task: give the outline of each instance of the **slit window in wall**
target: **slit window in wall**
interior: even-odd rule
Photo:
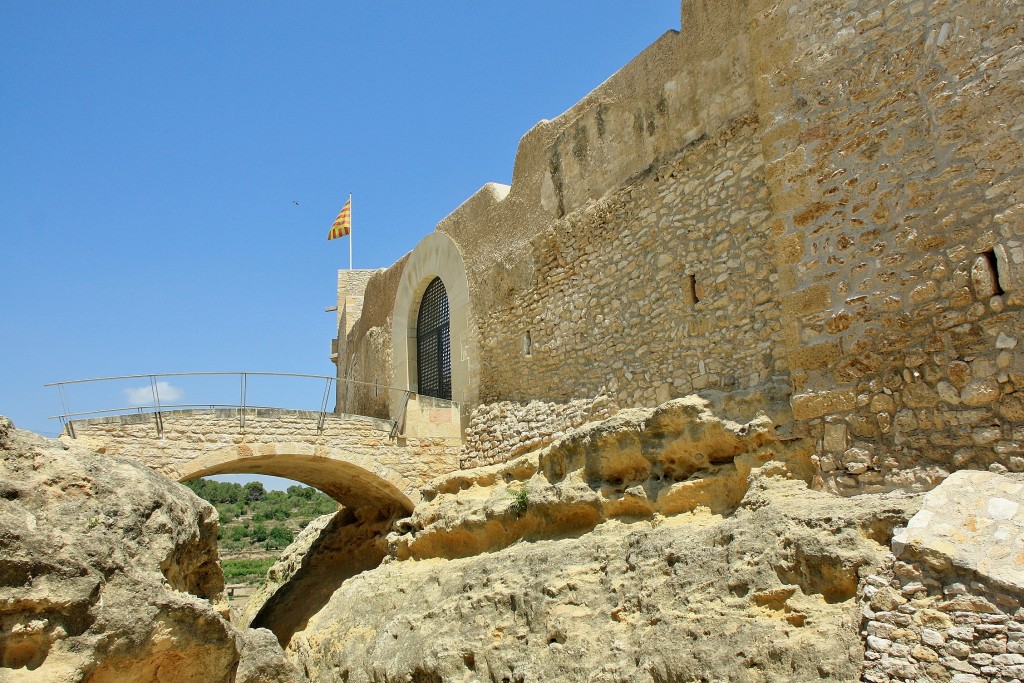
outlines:
[[[994,250],[989,250],[980,254],[986,261],[991,275],[992,283],[991,287],[995,295],[1001,295],[1005,293],[1000,284],[1000,277],[997,257]]]
[[[522,343],[523,353],[525,357],[532,357],[532,338],[531,333],[528,329],[524,334],[522,339]]]
[[[685,303],[692,306],[699,301],[697,294],[696,282],[694,274],[688,274],[684,276],[683,285],[683,298]]]

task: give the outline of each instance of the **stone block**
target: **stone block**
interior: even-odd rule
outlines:
[[[842,350],[838,343],[830,341],[801,347],[790,353],[790,362],[792,367],[796,369],[813,369],[833,365],[842,358]]]
[[[807,164],[806,150],[804,146],[800,146],[765,166],[765,178],[767,182],[772,183],[778,186],[792,181],[800,174],[806,172]]]
[[[994,250],[998,272],[998,282],[1001,289],[1006,292],[1017,292],[1023,288],[1024,282],[1024,245],[1020,242],[1011,242],[995,245]]]
[[[940,397],[937,391],[925,382],[915,382],[905,386],[903,393],[903,402],[908,406],[912,408],[929,408],[937,406],[940,401]]]
[[[983,255],[976,258],[971,268],[971,281],[977,298],[981,300],[986,301],[999,292],[999,287],[995,270],[987,257]]]
[[[905,560],[921,560],[934,567],[956,567],[973,571],[981,581],[1020,592],[1024,587],[1024,514],[1024,476],[969,470],[961,470],[952,474],[925,497],[921,510],[911,519],[906,528],[894,536],[892,546],[894,554]],[[968,611],[994,613],[999,612],[980,597],[960,595],[939,607],[946,612]],[[1002,552],[1007,543],[1012,543],[1014,551]]]
[[[794,418],[798,420],[808,420],[830,414],[837,414],[852,411],[855,406],[855,391],[851,388],[827,391],[813,392],[794,395],[791,400]]]
[[[798,233],[792,233],[780,237],[776,245],[776,250],[778,261],[783,264],[793,264],[797,263],[804,257],[805,253],[803,242],[803,235]]]
[[[841,422],[827,422],[824,428],[823,445],[825,452],[836,453],[842,452],[846,449],[847,441],[847,429],[845,424]]]
[[[828,285],[819,283],[789,294],[782,297],[782,314],[784,318],[792,318],[820,312],[831,306],[831,294]]]
[[[1001,390],[998,381],[994,378],[988,378],[974,379],[968,382],[959,393],[964,404],[970,406],[975,407],[989,405],[995,402],[1001,394]]]

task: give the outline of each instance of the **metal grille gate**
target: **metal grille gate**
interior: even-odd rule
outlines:
[[[417,348],[418,394],[449,400],[452,400],[449,303],[445,288],[440,278],[435,278],[428,286],[421,300],[417,322]]]

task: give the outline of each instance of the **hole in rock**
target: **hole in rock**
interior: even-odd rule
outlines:
[[[10,634],[5,645],[0,645],[0,666],[12,669],[25,668],[31,670],[38,668],[43,663],[47,656],[51,642],[49,636],[44,633],[33,633],[29,634]]]

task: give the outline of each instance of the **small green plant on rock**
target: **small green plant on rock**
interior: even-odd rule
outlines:
[[[513,501],[511,508],[516,514],[518,518],[527,512],[528,506],[528,489],[524,484],[517,487],[509,487],[509,490],[513,497]]]

